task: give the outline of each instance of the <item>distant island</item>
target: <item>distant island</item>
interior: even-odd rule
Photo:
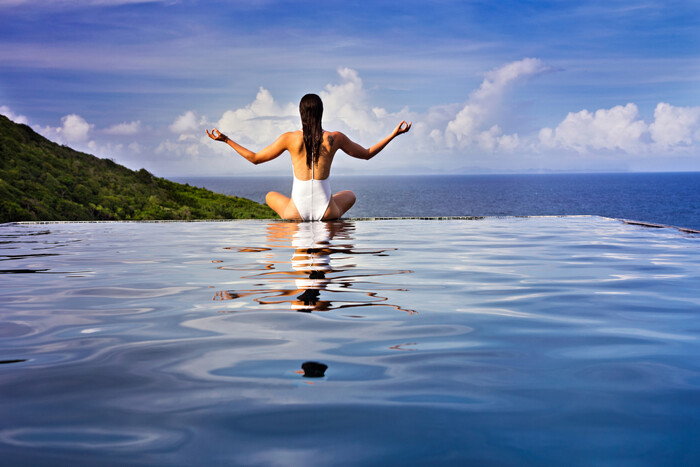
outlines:
[[[268,207],[245,198],[233,197],[156,177],[144,169],[133,171],[108,159],[102,159],[55,143],[34,132],[29,126],[15,123],[0,114],[0,223],[17,221],[94,220],[184,220],[207,219],[274,218],[279,217]]]

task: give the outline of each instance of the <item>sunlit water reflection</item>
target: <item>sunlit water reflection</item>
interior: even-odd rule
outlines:
[[[351,221],[306,224],[250,221],[223,223],[127,223],[0,226],[0,457],[9,464],[105,463],[184,464],[424,464],[429,462],[495,464],[697,464],[700,459],[700,285],[700,238],[670,229],[647,229],[593,216],[560,218],[491,218],[469,221]]]
[[[389,256],[388,252],[396,248],[355,248],[353,235],[355,224],[347,222],[318,222],[314,223],[274,223],[267,226],[267,247],[225,247],[240,253],[255,253],[256,261],[232,266],[221,265],[218,269],[249,272],[242,276],[254,288],[217,291],[214,299],[238,301],[227,305],[238,311],[251,309],[268,310],[291,310],[307,312],[361,307],[368,311],[370,306],[387,306],[410,313],[415,312],[386,302],[387,298],[380,294],[384,291],[406,291],[398,284],[391,284],[378,280],[382,276],[411,273],[409,270],[380,269],[364,266],[363,255]],[[279,249],[292,250],[291,257],[285,261]],[[251,300],[256,304],[247,306]]]

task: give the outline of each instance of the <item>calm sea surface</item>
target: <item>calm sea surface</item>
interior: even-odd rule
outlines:
[[[515,465],[700,465],[700,236],[669,228],[650,229],[600,217],[509,218],[439,221],[403,220],[297,223],[276,221],[18,224],[0,224],[0,465]]]
[[[348,217],[476,216],[519,215],[595,215],[700,229],[700,173],[625,173],[618,174],[479,175],[439,176],[347,176],[331,177],[331,186],[334,191],[353,190],[357,197],[357,203],[348,213]],[[174,180],[204,187],[220,193],[240,196],[263,202],[267,191],[278,191],[290,195],[292,182],[290,177],[178,178]]]

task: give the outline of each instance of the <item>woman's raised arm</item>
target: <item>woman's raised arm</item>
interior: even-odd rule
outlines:
[[[260,151],[256,153],[240,145],[223,134],[218,129],[214,128],[211,132],[205,130],[208,136],[213,140],[225,142],[243,157],[252,163],[257,165],[274,159],[288,149],[289,133],[284,133],[273,143]]]
[[[376,155],[391,141],[397,136],[407,132],[411,129],[412,122],[402,121],[392,132],[391,134],[369,148],[365,148],[351,140],[347,136],[343,135],[339,147],[350,156],[361,159],[368,160]]]

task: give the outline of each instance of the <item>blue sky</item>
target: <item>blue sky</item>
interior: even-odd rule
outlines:
[[[163,176],[193,175],[278,174],[290,172],[287,157],[256,168],[222,145],[207,140],[203,129],[216,126],[252,149],[261,148],[281,132],[300,128],[296,106],[305,92],[321,93],[326,105],[325,128],[342,130],[363,145],[372,145],[402,119],[414,120],[414,128],[370,162],[338,158],[334,173],[416,173],[649,170],[700,170],[700,3],[692,1],[428,1],[376,2],[232,1],[44,0],[40,6],[26,0],[0,0],[0,112],[64,144]]]

